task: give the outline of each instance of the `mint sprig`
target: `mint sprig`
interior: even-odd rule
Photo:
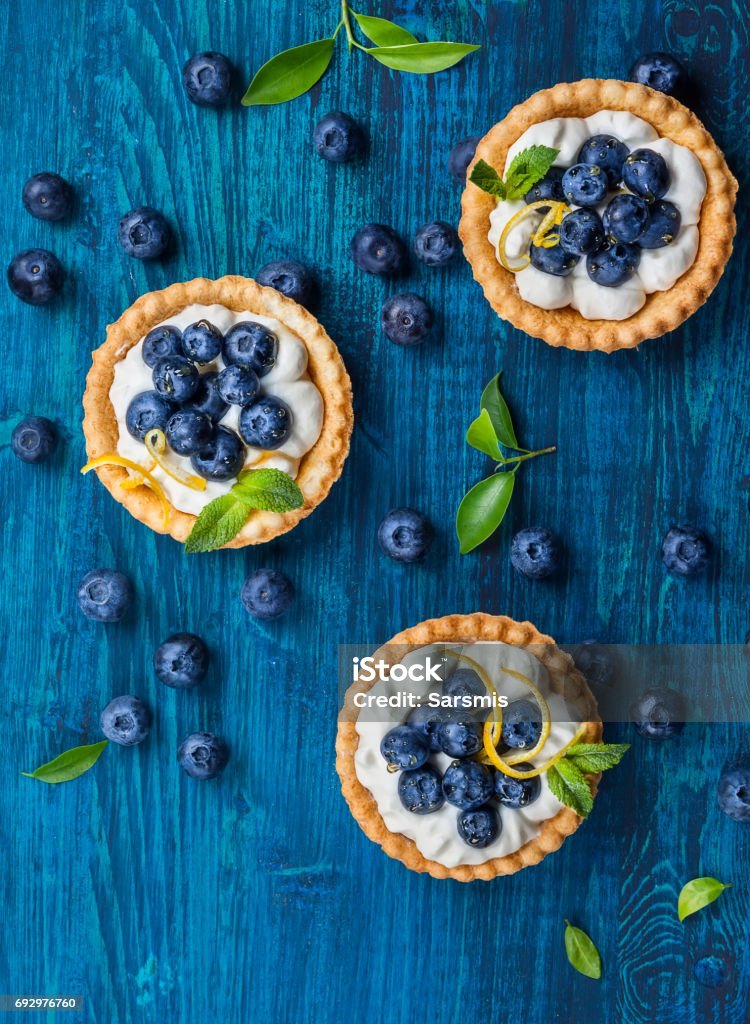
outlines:
[[[493,167],[480,158],[471,171],[470,181],[486,192],[502,200],[519,200],[539,181],[547,174],[559,153],[557,149],[541,145],[534,145],[521,151],[513,158],[504,179],[498,173]]]
[[[20,772],[24,776],[29,777],[48,784],[58,784],[76,779],[92,767],[108,744],[107,739],[93,744],[78,746],[65,751],[52,760],[40,766],[32,772]]]
[[[264,469],[251,469],[242,473],[228,493],[211,501],[202,509],[185,543],[185,552],[190,553],[208,552],[224,546],[238,534],[245,524],[251,511],[260,510],[282,514],[301,507],[304,503],[304,496],[295,482],[287,473],[277,469],[268,468]]]
[[[574,810],[580,817],[587,818],[593,808],[593,798],[588,777],[616,766],[629,748],[629,744],[619,744],[589,743],[572,745],[566,752],[565,756],[548,770],[547,779],[550,790],[559,801]]]

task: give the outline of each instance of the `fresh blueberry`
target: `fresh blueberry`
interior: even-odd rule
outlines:
[[[131,401],[126,412],[126,426],[129,433],[139,441],[144,441],[146,434],[155,429],[166,431],[167,424],[174,411],[174,407],[170,401],[155,391],[138,393]]]
[[[37,463],[43,461],[54,451],[57,441],[57,433],[54,423],[44,417],[30,416],[19,422],[14,429],[11,438],[11,447],[14,454],[25,463]]]
[[[248,366],[230,364],[219,373],[216,379],[216,388],[223,401],[231,405],[248,406],[255,398],[259,389],[258,375]]]
[[[314,130],[314,143],[317,153],[327,161],[335,163],[344,163],[352,161],[361,155],[365,147],[365,139],[362,129],[356,120],[346,113],[338,112],[331,112],[322,118],[317,124]]]
[[[523,779],[516,779],[497,771],[494,778],[494,792],[501,804],[512,809],[519,809],[529,806],[538,798],[541,792],[541,780],[539,776]],[[518,771],[531,771],[533,766],[529,763],[519,763],[515,767]]]
[[[189,408],[184,408],[174,413],[170,418],[166,427],[166,439],[170,447],[178,454],[184,456],[192,455],[209,443],[213,435],[214,423],[208,415]]]
[[[399,770],[411,770],[419,768],[427,761],[430,751],[430,745],[426,737],[419,731],[407,725],[399,725],[388,731],[380,742],[380,753],[391,768]]]
[[[210,371],[200,376],[197,389],[186,407],[198,412],[206,413],[214,422],[218,422],[225,414],[228,407],[217,390],[216,383],[218,372]]]
[[[677,526],[670,529],[662,542],[662,559],[668,571],[677,575],[690,576],[699,572],[706,567],[710,553],[710,545],[707,536],[701,531],[691,526]]]
[[[461,184],[465,184],[467,170],[475,155],[476,148],[482,136],[471,136],[458,141],[451,149],[448,160],[448,169],[453,178]]]
[[[531,579],[541,579],[552,575],[561,568],[563,559],[563,549],[560,539],[548,529],[540,527],[523,528],[513,536],[511,550],[511,563],[518,572]]]
[[[25,208],[33,217],[46,221],[55,222],[64,218],[69,214],[73,200],[73,192],[69,183],[58,174],[50,172],[43,172],[32,176],[26,182],[23,188],[22,199]]]
[[[407,724],[418,731],[428,740],[431,752],[439,752],[441,748],[438,741],[437,730],[443,718],[440,709],[431,707],[426,704],[417,707],[407,716]]]
[[[432,542],[433,530],[429,521],[421,512],[408,508],[398,508],[391,511],[383,518],[378,529],[378,542],[383,552],[394,560],[407,563],[416,562],[425,556]]]
[[[153,658],[153,665],[157,676],[162,683],[169,687],[177,689],[191,688],[199,685],[207,675],[209,660],[209,650],[202,638],[192,633],[178,633],[171,636],[158,647]]]
[[[632,277],[640,262],[640,250],[638,245],[619,242],[607,245],[598,252],[587,256],[586,266],[587,272],[591,280],[602,286],[609,287],[616,287],[624,283]]]
[[[286,575],[277,570],[259,569],[246,579],[241,590],[241,601],[247,612],[256,619],[267,620],[276,619],[285,613],[293,602],[295,595],[293,584]]]
[[[505,745],[513,749],[529,749],[535,747],[541,735],[542,725],[542,717],[538,706],[532,701],[522,699],[513,702],[504,709],[502,719],[502,738]]]
[[[694,965],[693,972],[695,979],[702,985],[709,988],[717,988],[726,982],[729,978],[731,973],[729,965],[720,957],[713,955],[708,955],[698,959]]]
[[[317,296],[317,289],[315,281],[311,273],[305,266],[298,262],[289,260],[277,260],[266,264],[258,273],[256,279],[259,284],[273,288],[309,310],[314,306]]]
[[[177,759],[179,764],[190,777],[203,781],[215,778],[224,770],[229,759],[228,749],[223,740],[208,732],[193,733],[185,738],[178,749]]]
[[[414,243],[414,251],[419,260],[431,267],[440,266],[452,260],[456,254],[460,244],[457,232],[453,226],[443,221],[435,221],[425,225],[416,232]]]
[[[278,338],[269,328],[260,323],[252,321],[244,321],[236,324],[227,331],[224,339],[223,356],[225,363],[249,367],[260,377],[266,376],[274,365],[278,352]]]
[[[381,310],[381,326],[388,339],[396,344],[407,347],[422,342],[432,327],[434,319],[432,310],[423,298],[413,293],[400,293],[387,299]]]
[[[648,739],[661,740],[673,737],[682,730],[685,719],[685,709],[683,697],[677,692],[665,687],[657,687],[645,690],[638,700],[629,708],[637,733]]]
[[[687,74],[682,65],[670,54],[662,52],[653,52],[639,57],[630,69],[630,80],[645,85],[669,95],[678,96],[684,93],[687,82]]]
[[[152,723],[152,717],[150,709],[137,696],[125,695],[114,698],[103,710],[100,717],[100,727],[106,738],[112,742],[124,746],[132,746],[141,743],[147,736],[150,731]]]
[[[563,219],[559,229],[560,247],[567,253],[578,257],[590,254],[598,251],[604,243],[605,238],[604,227],[601,219],[596,211],[587,209],[578,209],[566,215]]]
[[[351,256],[356,266],[369,274],[383,276],[394,276],[402,273],[408,268],[408,255],[406,247],[401,239],[391,227],[381,224],[369,223],[359,229],[352,240],[350,247]]]
[[[246,455],[245,449],[239,437],[231,430],[223,426],[217,426],[211,439],[205,446],[191,456],[191,464],[196,473],[208,480],[223,481],[236,477],[243,467]]]
[[[182,343],[185,356],[193,362],[200,364],[210,363],[221,354],[224,340],[221,331],[207,320],[201,320],[186,327],[183,332]]]
[[[658,153],[645,148],[632,151],[626,159],[623,168],[623,175],[624,183],[630,191],[650,202],[661,199],[669,189],[670,183],[670,174],[664,158]]]
[[[578,163],[566,170],[563,175],[562,184],[564,196],[567,201],[581,207],[593,207],[602,200],[606,194],[608,187],[608,178],[606,173],[597,165]]]
[[[572,655],[575,665],[585,678],[588,683],[603,688],[611,687],[615,673],[615,664],[607,648],[600,645],[593,640],[586,640],[574,650]]]
[[[77,598],[80,609],[86,617],[101,622],[118,622],[123,616],[131,600],[132,590],[130,582],[125,575],[114,570],[102,568],[90,571],[82,579],[77,592]]]
[[[541,179],[525,194],[524,199],[527,204],[544,200],[551,200],[557,202],[565,202],[565,197],[562,185],[564,168],[558,167],[551,167],[545,176]],[[544,208],[540,208],[541,213]]]
[[[640,248],[651,249],[660,248],[671,243],[677,235],[681,226],[681,214],[677,207],[672,203],[666,200],[659,200],[649,204],[649,217],[645,228],[638,240]]]
[[[490,805],[486,805],[477,809],[460,811],[457,820],[457,827],[460,837],[470,846],[474,848],[484,848],[492,844],[499,836],[502,828],[502,824],[495,808]]]
[[[718,801],[720,809],[732,819],[739,822],[750,823],[750,768],[738,768],[726,772],[721,776],[718,786]]]
[[[464,699],[472,701],[476,697],[484,697],[487,693],[485,685],[477,673],[472,668],[458,668],[443,684],[443,694],[455,698],[459,698],[459,705]]]
[[[530,256],[531,264],[539,270],[555,276],[566,276],[570,274],[578,262],[580,257],[566,250],[559,244],[547,248],[531,244],[530,249]]]
[[[605,134],[600,134],[591,137],[584,143],[578,155],[578,163],[598,166],[606,175],[609,188],[616,188],[621,181],[623,164],[629,152],[628,148],[622,141],[611,135]]]
[[[16,297],[31,305],[42,305],[51,301],[63,288],[65,273],[63,266],[54,254],[45,249],[30,249],[17,254],[12,260],[7,271],[7,278],[10,289]]]
[[[290,435],[293,424],[292,412],[284,402],[274,396],[261,395],[251,404],[244,407],[241,412],[239,425],[240,433],[246,444],[266,450],[275,450],[282,446]]]
[[[119,223],[118,236],[121,245],[127,255],[142,260],[157,259],[166,253],[171,241],[171,230],[164,215],[150,207],[144,206],[132,210],[122,217]]]
[[[437,731],[438,742],[441,750],[446,754],[451,757],[460,759],[470,757],[477,753],[483,746],[483,725],[476,721],[460,721],[446,720],[439,725]]]
[[[448,802],[462,809],[469,810],[477,808],[486,803],[493,794],[493,781],[492,774],[486,766],[477,761],[467,760],[458,760],[449,765],[444,774],[442,783],[443,795]]]
[[[182,344],[182,333],[177,327],[170,325],[164,325],[152,329],[145,337],[142,348],[142,357],[147,366],[153,369],[158,360],[167,356],[184,355]]]
[[[398,787],[398,792],[401,802],[406,809],[419,815],[432,813],[440,809],[443,805],[445,800],[441,786],[441,778],[439,772],[427,764],[416,769],[403,771],[399,774]]]
[[[174,402],[185,402],[194,397],[198,387],[200,376],[196,366],[184,356],[174,355],[160,358],[155,364],[152,373],[153,386],[161,396]]]
[[[632,243],[639,240],[647,225],[649,218],[649,206],[644,199],[629,193],[623,193],[615,196],[604,210],[603,223],[608,237],[623,243]]]
[[[192,56],[185,64],[182,71],[182,80],[185,91],[190,101],[199,106],[218,108],[225,105],[230,95],[233,75],[232,66],[227,57],[217,52],[207,51]]]

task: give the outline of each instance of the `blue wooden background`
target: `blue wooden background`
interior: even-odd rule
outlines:
[[[216,47],[236,61],[242,82],[272,53],[331,31],[338,17],[335,0],[90,0],[0,4],[3,254],[37,244],[55,249],[71,274],[64,301],[35,310],[0,289],[5,377],[1,391],[3,743],[0,993],[83,993],[85,1021],[386,1021],[405,1024],[505,1021],[741,1024],[747,1020],[750,831],[721,816],[713,796],[721,766],[749,745],[746,726],[691,727],[672,745],[635,744],[624,765],[604,781],[594,816],[555,857],[513,878],[469,887],[412,875],[366,840],[342,803],[333,766],[339,642],[377,642],[428,616],[479,609],[530,618],[563,641],[737,642],[747,633],[750,449],[746,212],[740,200],[738,249],[709,304],[672,336],[611,357],[556,351],[502,324],[488,309],[463,260],[443,272],[418,268],[393,287],[357,272],[348,258],[348,239],[368,219],[389,222],[407,237],[432,217],[457,221],[460,191],[444,167],[453,140],[485,129],[531,92],[564,79],[624,75],[638,52],[666,47],[684,59],[698,85],[696,105],[744,186],[750,170],[748,27],[740,0],[461,2],[399,0],[376,7],[425,37],[480,42],[482,53],[437,77],[398,76],[342,48],[320,89],[284,107],[216,112],[191,107],[180,88],[180,68],[191,52]],[[320,316],[340,346],[354,382],[357,424],[345,476],[319,511],[288,536],[263,549],[192,557],[138,524],[92,478],[82,479],[81,392],[90,354],[110,321],[141,292],[198,275],[252,272],[281,255],[313,264],[323,287]],[[479,553],[460,558],[452,527],[457,500],[487,467],[461,440],[484,384],[500,368],[526,444],[558,444],[558,454],[527,466],[506,525]],[[98,711],[118,692],[138,692],[154,705],[157,727],[141,749],[109,749],[94,770],[76,783],[50,788],[18,776],[67,747],[98,738]],[[210,681],[198,692],[173,692],[156,684],[150,665],[154,646],[176,628],[199,631],[213,648]],[[405,568],[380,556],[374,536],[382,514],[401,503],[428,511],[438,536],[427,563]],[[176,228],[178,252],[164,264],[140,264],[124,256],[115,239],[118,217],[141,202],[163,208]],[[138,596],[125,622],[108,628],[84,620],[74,602],[79,577],[98,564],[118,567],[131,576]],[[545,522],[565,537],[569,567],[559,582],[534,584],[512,574],[507,557],[514,529]],[[376,326],[384,295],[404,286],[426,294],[440,315],[432,339],[412,352],[388,344]],[[317,117],[340,107],[366,123],[372,144],[366,164],[335,168],[316,158],[310,138]],[[684,519],[705,527],[716,544],[712,571],[694,582],[666,578],[657,554],[665,528]],[[295,580],[299,597],[291,614],[270,626],[248,620],[237,596],[245,575],[262,565],[281,568]],[[198,785],[178,771],[174,754],[182,735],[199,727],[219,731],[231,743],[232,763],[219,783]],[[19,199],[27,175],[55,169],[74,181],[79,205],[70,223],[49,226],[27,216]],[[25,467],[6,446],[14,423],[26,412],[52,416],[65,441],[48,465]],[[603,952],[604,977],[598,984],[573,973],[562,954],[563,917],[589,930]],[[704,873],[736,884],[714,907],[680,926],[673,909],[680,884]],[[730,960],[733,977],[719,993],[701,989],[691,977],[694,958],[713,951]]]

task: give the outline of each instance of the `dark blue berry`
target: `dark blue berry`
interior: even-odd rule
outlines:
[[[570,274],[578,262],[580,257],[566,250],[559,244],[549,247],[537,246],[533,244],[530,247],[530,256],[531,264],[539,270],[555,276],[566,276]]]
[[[548,529],[540,527],[523,528],[513,536],[511,550],[511,563],[518,572],[531,579],[541,579],[552,575],[561,568],[563,560],[563,548],[559,538]]]
[[[543,178],[538,181],[525,195],[524,199],[527,204],[544,200],[551,200],[557,202],[565,202],[565,197],[562,185],[564,167],[551,167]],[[545,208],[540,208],[541,213]]]
[[[401,239],[390,226],[370,222],[359,229],[352,240],[350,247],[351,256],[357,267],[370,274],[382,276],[394,276],[402,273],[408,268],[408,255],[406,247]]]
[[[444,720],[440,709],[431,707],[425,704],[418,707],[411,711],[407,718],[407,724],[421,733],[429,743],[431,752],[439,752],[440,748],[437,733],[438,725]]]
[[[236,477],[244,465],[246,454],[245,448],[237,435],[231,430],[223,426],[217,426],[211,439],[205,446],[191,456],[191,464],[196,473],[208,480],[223,481]]]
[[[722,985],[729,979],[731,972],[730,968],[726,961],[720,957],[712,955],[708,955],[697,960],[693,969],[694,978],[702,985],[709,988],[716,988]]]
[[[215,778],[224,770],[229,759],[228,749],[224,741],[210,733],[202,732],[189,735],[180,745],[177,756],[178,762],[188,775],[195,779],[203,781]]]
[[[225,414],[228,407],[217,390],[216,383],[218,375],[217,371],[210,371],[200,376],[198,386],[187,407],[197,412],[202,412],[206,414],[215,422],[219,421]]]
[[[563,175],[562,184],[564,196],[567,201],[581,207],[593,207],[602,200],[606,194],[608,187],[608,179],[606,173],[597,165],[578,163],[565,171]]]
[[[476,148],[482,136],[471,136],[458,141],[451,150],[448,159],[448,169],[453,178],[461,184],[465,184],[467,170],[475,156]]]
[[[626,159],[623,168],[623,179],[625,184],[630,191],[650,202],[662,198],[668,190],[670,185],[670,174],[666,163],[661,154],[645,148],[632,151]]]
[[[598,687],[606,688],[612,685],[615,673],[615,664],[613,658],[607,648],[600,645],[593,640],[587,640],[575,649],[572,655],[576,666],[583,675],[588,683]]]
[[[472,668],[458,668],[443,684],[443,694],[455,698],[459,698],[458,707],[463,706],[460,702],[466,699],[473,702],[473,698],[486,696],[487,692],[485,685],[477,673]]]
[[[16,297],[31,305],[42,305],[51,301],[63,288],[65,273],[63,266],[54,254],[45,249],[30,249],[17,254],[12,260],[7,271],[7,278],[10,289]]]
[[[521,699],[513,702],[504,709],[502,717],[502,740],[505,745],[513,749],[530,749],[535,747],[541,735],[542,725],[541,711],[535,702]]]
[[[224,339],[220,330],[208,321],[202,320],[187,326],[183,332],[182,343],[185,356],[194,363],[205,364],[213,361],[221,354]]]
[[[398,508],[389,512],[380,523],[377,536],[379,544],[384,553],[394,560],[407,563],[416,562],[425,556],[432,542],[433,530],[429,521],[421,512],[408,508]]]
[[[232,83],[232,66],[227,57],[218,52],[206,51],[193,56],[185,64],[182,71],[182,80],[185,91],[190,101],[197,105],[217,108],[225,105],[230,95]]]
[[[71,209],[73,201],[73,192],[69,183],[58,174],[50,172],[44,172],[34,175],[27,180],[23,188],[22,199],[25,208],[33,217],[46,221],[54,222],[59,221],[68,215]]]
[[[146,434],[155,429],[166,431],[167,423],[175,410],[171,401],[154,391],[138,393],[131,401],[126,412],[126,426],[129,433],[139,441],[144,441]]]
[[[249,367],[260,377],[265,376],[274,366],[278,351],[278,337],[267,327],[255,321],[244,321],[234,325],[226,334],[224,339],[223,356],[225,363]]]
[[[141,743],[147,736],[150,731],[152,723],[152,717],[150,709],[137,697],[130,695],[115,697],[103,710],[100,717],[100,727],[106,738],[112,742],[124,746],[132,746]]]
[[[650,87],[661,92],[678,97],[684,93],[687,82],[687,73],[681,64],[670,54],[662,52],[653,52],[639,57],[630,69],[630,80]]]
[[[587,209],[578,209],[565,216],[559,228],[559,245],[565,252],[579,257],[593,253],[599,250],[604,243],[605,238],[604,227],[601,219],[596,211]]]
[[[682,730],[685,719],[685,711],[684,700],[680,694],[666,687],[655,687],[645,691],[631,707],[630,711],[637,733],[648,739],[661,740],[673,737]]]
[[[101,568],[91,571],[84,576],[78,588],[77,597],[79,607],[85,616],[96,621],[109,623],[119,621],[123,616],[131,600],[132,590],[130,582],[125,575],[114,570]]]
[[[314,143],[317,153],[327,161],[335,163],[347,163],[362,155],[365,147],[365,140],[363,131],[357,121],[349,115],[341,112],[331,112],[322,118],[317,124],[314,130]]]
[[[293,422],[292,412],[284,402],[272,395],[262,395],[241,410],[239,427],[240,433],[246,444],[266,450],[274,450],[283,445],[291,433]]]
[[[398,793],[402,804],[407,810],[420,815],[432,813],[440,809],[444,803],[444,797],[441,785],[441,778],[439,772],[429,765],[424,765],[416,769],[401,771],[398,780]]]
[[[218,375],[215,386],[219,394],[224,401],[231,405],[248,406],[258,394],[259,386],[258,377],[254,370],[247,366],[232,364],[225,367]]]
[[[380,745],[380,753],[390,766],[399,770],[411,770],[419,768],[427,761],[430,751],[430,746],[426,737],[419,731],[407,725],[400,725],[391,729],[382,739]]]
[[[209,650],[202,638],[192,633],[178,633],[171,636],[158,647],[153,658],[153,666],[159,680],[168,687],[179,689],[191,688],[197,686],[204,680],[208,670],[209,660]]]
[[[739,822],[750,823],[750,768],[737,768],[723,773],[718,783],[718,801],[720,809],[732,819]]]
[[[14,454],[25,463],[37,463],[46,459],[54,451],[57,441],[57,432],[54,424],[48,419],[44,417],[30,416],[19,422],[13,430],[11,438],[11,447]]]
[[[490,805],[486,805],[477,809],[460,811],[457,820],[457,829],[460,836],[468,845],[474,848],[484,848],[492,844],[499,836],[502,828],[502,824],[495,808]]]
[[[689,576],[696,574],[706,567],[710,553],[710,545],[707,536],[701,531],[691,526],[676,526],[669,530],[662,543],[662,559],[668,571],[678,575]]]
[[[487,802],[493,794],[493,780],[491,771],[484,765],[477,761],[469,760],[458,760],[449,765],[444,774],[442,783],[443,795],[448,802],[462,809],[470,810],[479,807]]]
[[[160,358],[154,365],[152,376],[154,387],[161,396],[175,402],[185,402],[194,397],[198,387],[200,376],[196,366],[183,356],[173,355]]]
[[[294,599],[295,593],[293,585],[287,576],[280,571],[267,569],[259,569],[246,579],[241,590],[241,600],[247,612],[255,618],[263,620],[277,619],[287,611]]]
[[[453,226],[443,221],[435,221],[425,225],[417,231],[414,241],[414,251],[419,260],[431,267],[440,266],[445,264],[454,258],[460,246],[458,234]]]
[[[681,214],[677,207],[672,203],[666,200],[659,200],[649,204],[649,217],[645,228],[638,240],[640,248],[651,249],[660,248],[669,244],[676,238],[681,226]]]
[[[432,327],[434,319],[432,310],[423,298],[413,293],[401,293],[388,298],[381,309],[381,326],[388,339],[396,344],[407,347],[422,342]]]
[[[209,443],[213,434],[214,426],[213,422],[208,415],[189,408],[184,408],[174,413],[170,418],[166,427],[166,440],[173,451],[182,456],[188,456],[193,454]]]
[[[603,224],[608,237],[617,241],[625,243],[632,243],[639,239],[645,229],[649,219],[649,207],[645,200],[629,193],[623,193],[614,197],[604,211]]]
[[[637,245],[620,242],[616,242],[606,246],[597,252],[587,257],[586,268],[590,279],[599,285],[607,287],[616,287],[623,284],[631,278],[639,265],[641,256],[640,249]]]
[[[171,244],[171,230],[167,221],[163,214],[149,207],[145,206],[132,210],[121,218],[118,229],[118,237],[121,245],[128,256],[143,260],[156,259],[165,254]]]
[[[477,753],[483,746],[483,725],[476,721],[457,721],[449,720],[439,724],[437,732],[440,749],[449,756],[455,758],[465,758],[470,757]]]
[[[142,359],[152,370],[158,360],[167,356],[184,355],[182,344],[182,332],[176,327],[169,324],[152,329],[145,337],[142,348]]]
[[[298,262],[289,260],[277,260],[267,264],[258,272],[256,279],[259,284],[273,288],[309,310],[314,306],[317,296],[317,289],[315,281],[311,273],[305,266]]]
[[[584,143],[578,155],[578,163],[598,166],[606,176],[609,188],[615,188],[621,181],[623,164],[629,152],[628,148],[622,141],[611,135],[605,134],[600,134],[591,137]]]
[[[519,809],[529,806],[538,798],[541,792],[541,780],[539,776],[523,779],[516,779],[497,771],[494,778],[494,791],[500,803],[511,809]],[[529,771],[534,767],[528,763],[520,763],[514,767],[520,771]]]

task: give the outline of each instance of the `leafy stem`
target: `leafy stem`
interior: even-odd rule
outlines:
[[[552,453],[556,451],[556,446],[553,446],[533,451],[521,450],[525,453],[520,455],[503,458],[496,468],[497,472],[503,465],[507,465],[513,463],[519,464],[527,460],[538,456]]]
[[[356,39],[353,33],[350,16],[350,9],[347,0],[341,0],[342,17],[341,22],[345,30],[347,38],[347,46],[350,51],[355,47],[360,49],[364,49]]]

